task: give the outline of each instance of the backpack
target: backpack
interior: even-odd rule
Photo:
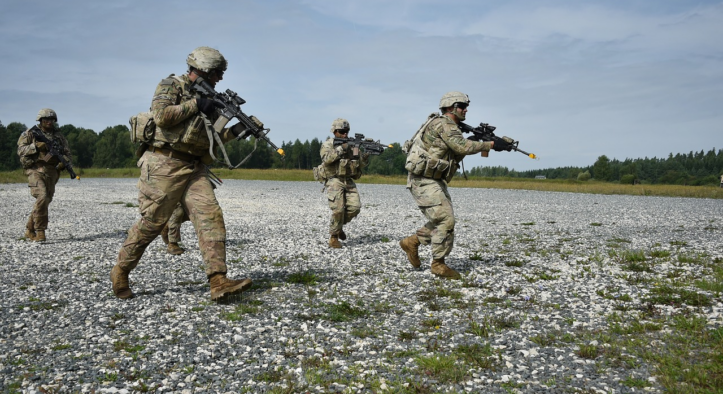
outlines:
[[[153,140],[156,128],[156,126],[152,112],[148,111],[144,112],[141,112],[133,116],[129,119],[130,127],[130,138],[132,143],[149,143]]]

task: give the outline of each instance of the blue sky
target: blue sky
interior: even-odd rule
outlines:
[[[671,153],[723,149],[723,1],[644,0],[621,1],[461,0],[388,0],[144,1],[61,1],[5,0],[0,18],[0,52],[4,57],[0,101],[0,120],[4,125],[16,121],[31,125],[39,108],[50,107],[58,111],[60,123],[102,131],[105,127],[126,124],[130,116],[148,108],[157,82],[172,73],[184,73],[187,53],[203,44],[220,50],[230,63],[219,90],[232,89],[247,101],[243,110],[260,118],[272,131],[269,137],[276,142],[327,138],[333,118],[348,118],[353,131],[387,143],[408,140],[447,91],[461,90],[471,97],[467,123],[487,122],[498,127],[497,133],[521,140],[520,147],[541,156],[537,162],[517,153],[493,152],[489,158],[467,157],[464,166],[502,166],[517,170],[591,165],[601,154],[613,158],[665,157]]]

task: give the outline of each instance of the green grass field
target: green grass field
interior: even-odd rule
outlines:
[[[450,187],[512,189],[599,194],[704,198],[723,199],[723,189],[716,186],[651,185],[628,185],[604,182],[548,179],[542,180],[515,178],[470,178],[466,180],[459,176],[450,183]],[[312,170],[246,169],[229,170],[225,169],[217,169],[213,172],[222,179],[297,181],[314,181]],[[81,178],[137,178],[139,174],[139,168],[106,169],[91,168],[75,170]],[[406,176],[400,176],[364,175],[357,183],[366,184],[393,184],[402,185],[406,183]],[[21,170],[6,172],[0,172],[0,183],[23,183],[27,181]]]

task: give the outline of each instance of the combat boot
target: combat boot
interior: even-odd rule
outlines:
[[[35,237],[31,240],[38,242],[44,242],[46,241],[45,230],[36,230],[35,235]]]
[[[403,239],[399,243],[400,247],[406,252],[408,260],[413,267],[418,268],[421,266],[421,262],[419,258],[418,251],[419,246],[420,242],[416,234]]]
[[[129,287],[129,278],[128,280],[129,271],[123,270],[119,265],[115,265],[111,271],[110,277],[112,284],[113,291],[116,296],[121,299],[128,299],[134,297],[134,295]]]
[[[168,243],[167,252],[168,253],[172,255],[180,255],[184,253],[186,249],[181,248],[178,244],[179,243],[172,242]]]
[[[340,230],[340,233],[338,235],[338,239],[342,241],[344,241],[348,238],[343,230]]]
[[[247,278],[239,280],[235,280],[227,278],[225,273],[216,273],[209,278],[211,290],[211,299],[214,301],[221,301],[232,295],[238,294],[250,288],[252,284],[251,279]]]
[[[35,237],[36,235],[34,225],[34,221],[32,216],[31,215],[26,225],[26,230],[24,236],[28,239],[32,241]]]
[[[449,267],[445,264],[443,258],[438,260],[433,260],[431,266],[431,272],[435,275],[441,277],[453,279],[461,279],[461,275],[455,270]]]
[[[161,235],[163,242],[168,245],[169,243],[169,236],[168,238],[169,228],[167,222],[166,224],[163,228],[160,235]]]
[[[339,240],[338,235],[331,235],[328,243],[331,248],[342,248],[342,244],[341,243]]]

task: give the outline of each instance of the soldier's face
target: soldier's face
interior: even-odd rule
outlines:
[[[223,79],[223,73],[225,73],[221,70],[212,70],[208,75],[208,81],[215,87],[217,83]]]
[[[335,137],[340,138],[347,138],[347,137],[349,133],[349,129],[338,129],[334,131],[334,133]]]
[[[54,128],[54,124],[57,120],[53,118],[41,118],[40,125],[42,130],[51,130]]]

